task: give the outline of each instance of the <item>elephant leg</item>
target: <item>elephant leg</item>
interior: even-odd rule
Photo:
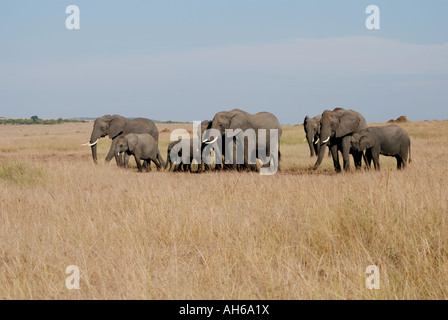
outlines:
[[[189,171],[190,173],[194,173],[193,168],[193,161],[192,163],[193,158],[191,158],[190,161],[189,167]],[[196,173],[199,173],[199,168],[200,164],[197,164],[198,167]]]
[[[379,152],[373,151],[372,152],[372,158],[374,165],[375,170],[380,170],[379,155],[380,155]]]
[[[364,151],[362,154],[362,158],[364,161],[364,162],[366,165],[367,167],[367,160],[368,162],[367,157]]]
[[[150,172],[151,170],[151,160],[144,160],[143,165],[143,169],[144,167],[146,172]]]
[[[245,148],[247,151],[244,158],[244,162],[248,167],[250,171],[254,172],[258,172],[258,169],[256,161],[257,150],[255,148],[249,152],[249,149],[247,145]],[[252,162],[255,161],[255,163]]]
[[[407,163],[407,152],[403,154],[400,154],[399,157],[400,157],[402,164],[402,168],[405,168]]]
[[[339,164],[338,146],[336,145],[332,145],[330,148],[330,150],[333,160],[334,167],[337,172],[339,172],[341,171],[340,162]]]
[[[221,161],[219,164],[219,157],[217,153],[215,153],[215,163],[214,170],[217,171],[222,171],[224,166],[223,164],[223,160],[224,156],[222,154],[221,157]]]
[[[140,157],[137,157],[135,154],[134,156],[137,166],[139,172],[142,172],[142,166],[140,161]]]
[[[350,137],[346,138],[343,138],[342,143],[342,148],[343,162],[343,166],[345,171],[349,171],[350,169],[350,158],[349,160],[351,143],[350,141]]]
[[[281,171],[281,167],[280,163],[281,157],[281,153],[279,149],[278,151],[277,166],[277,171]],[[318,154],[317,152],[316,155]]]
[[[364,155],[364,159],[367,169],[370,169],[371,167],[372,155],[370,147],[368,150],[367,148]]]
[[[155,164],[158,171],[163,167],[159,159],[157,158],[153,159],[152,158],[152,162],[154,162],[154,164]]]
[[[397,164],[397,169],[399,170],[403,168],[403,162],[402,158],[398,155],[396,156]]]
[[[117,155],[118,157],[118,161],[116,160],[117,161],[117,165],[121,167],[124,166],[124,160],[122,155],[121,154]]]
[[[354,160],[355,167],[357,170],[361,169],[362,165],[363,152],[354,151],[352,155]]]
[[[368,161],[366,156],[364,151],[363,153],[362,151],[362,157],[361,164],[363,159],[364,161],[364,162],[366,165],[367,167],[367,161]]]
[[[211,171],[212,167],[211,169],[211,165],[204,162],[203,164],[204,168],[204,171]]]

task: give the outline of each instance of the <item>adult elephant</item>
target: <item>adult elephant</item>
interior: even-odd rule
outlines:
[[[323,160],[325,152],[325,146],[329,145],[332,156],[335,170],[337,171],[341,171],[341,167],[339,161],[338,151],[342,151],[343,161],[343,167],[347,172],[349,169],[349,156],[351,152],[355,161],[356,167],[360,167],[362,156],[362,152],[359,152],[351,148],[351,137],[354,133],[359,132],[367,128],[367,123],[364,117],[359,113],[353,110],[349,110],[338,108],[332,111],[327,110],[323,112],[320,122],[321,126],[321,131],[319,138],[321,145],[317,160],[313,169],[317,169]]]
[[[145,118],[128,119],[119,115],[105,115],[95,120],[90,140],[91,142],[84,144],[91,147],[92,157],[95,163],[97,163],[97,144],[100,138],[107,136],[113,141],[105,160],[109,162],[114,156],[118,165],[122,165],[122,161],[115,151],[118,138],[130,133],[140,134],[141,133],[147,133],[151,135],[158,145],[159,132],[153,121]],[[159,159],[164,164],[163,160]]]
[[[221,143],[216,142],[212,142],[214,151],[214,170],[218,171],[225,170],[232,170],[243,169],[244,165],[236,165],[236,149],[234,144],[233,153],[233,158],[232,163],[226,163],[225,159],[225,148],[223,148],[224,136],[222,138],[219,142]],[[209,140],[210,136],[207,130],[212,129],[213,120],[204,120],[201,124],[201,130],[203,146],[206,146],[210,144]],[[207,171],[211,171],[212,169],[211,165],[204,163]]]
[[[282,129],[278,120],[272,113],[266,112],[260,112],[255,114],[251,114],[239,109],[234,109],[229,111],[218,112],[214,117],[210,129],[218,130],[221,134],[222,141],[224,141],[226,130],[230,129],[233,130],[233,136],[240,141],[244,141],[244,166],[248,166],[252,171],[258,171],[256,163],[253,163],[254,158],[263,159],[269,157],[269,160],[276,158],[271,158],[271,151],[270,130],[274,129],[278,130],[278,140],[272,143],[276,143],[278,148],[278,154],[276,166],[280,171],[280,140],[282,133]],[[253,129],[255,134],[255,145],[252,151],[248,149],[248,138],[244,135],[251,131],[248,129]],[[209,143],[215,143],[219,137],[214,137],[210,134],[205,136],[204,142]],[[266,129],[265,144],[260,140],[259,129]],[[265,162],[264,167],[270,164]]]
[[[305,117],[304,122],[304,130],[306,134],[306,139],[308,143],[310,151],[310,157],[316,156],[319,154],[320,146],[319,140],[320,130],[320,121],[322,116],[318,115],[317,117],[311,118],[308,116]]]

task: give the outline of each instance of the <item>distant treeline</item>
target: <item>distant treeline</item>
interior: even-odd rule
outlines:
[[[5,124],[27,125],[38,124],[43,124],[47,125],[58,124],[74,122],[79,122],[83,123],[87,122],[86,120],[72,119],[61,119],[63,118],[55,119],[40,119],[36,116],[34,116],[29,119],[10,119],[0,118],[0,125]]]
[[[33,116],[29,119],[9,119],[0,117],[0,125],[5,124],[30,125],[28,124],[57,124],[74,122],[85,123],[90,120],[94,120],[97,118],[92,118],[84,117],[77,119],[61,119],[63,118],[55,119],[51,119],[43,120],[45,119],[40,119],[36,116]],[[180,121],[174,121],[170,120],[166,121],[156,120],[152,120],[153,122],[158,123],[174,124],[179,123],[190,123],[192,122]],[[133,117],[128,119],[134,119]]]

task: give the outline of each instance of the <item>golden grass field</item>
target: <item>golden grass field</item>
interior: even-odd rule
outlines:
[[[394,158],[381,157],[382,170],[378,172],[360,170],[336,174],[328,157],[317,171],[310,170],[316,159],[310,157],[302,126],[285,126],[282,138],[282,172],[272,176],[261,176],[256,173],[218,172],[198,174],[163,172],[138,173],[131,158],[132,169],[125,170],[117,167],[114,161],[107,164],[102,160],[95,166],[91,158],[90,148],[80,146],[89,140],[93,123],[71,123],[58,125],[0,126],[0,293],[0,299],[448,299],[448,121],[426,121],[401,124],[411,136],[413,162],[405,170],[396,171]],[[66,268],[69,264],[78,266],[81,274],[79,291],[66,289]],[[380,271],[380,290],[366,289],[366,267],[376,265]],[[99,158],[103,160],[112,141],[106,138],[99,141]],[[159,146],[165,160],[170,133],[161,133]],[[189,126],[174,124],[158,124],[159,130]]]

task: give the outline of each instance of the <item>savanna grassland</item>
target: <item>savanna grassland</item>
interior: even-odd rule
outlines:
[[[197,174],[164,172],[137,173],[135,165],[126,171],[113,162],[94,165],[89,148],[80,146],[90,138],[93,123],[67,123],[55,125],[0,125],[0,299],[448,299],[448,121],[402,123],[411,136],[413,162],[403,171],[396,171],[394,158],[381,157],[382,171],[354,171],[335,174],[328,157],[317,171],[310,170],[316,158],[310,158],[302,126],[285,126],[282,139],[282,172],[272,176],[261,176],[255,173],[217,172]],[[81,273],[80,290],[67,290],[66,285],[66,268],[69,264],[78,266]],[[366,267],[376,265],[380,271],[380,290],[366,289]],[[106,138],[99,141],[99,158],[104,159],[111,141]],[[160,149],[165,160],[170,133],[161,133]],[[178,124],[158,124],[159,130],[186,127]]]

